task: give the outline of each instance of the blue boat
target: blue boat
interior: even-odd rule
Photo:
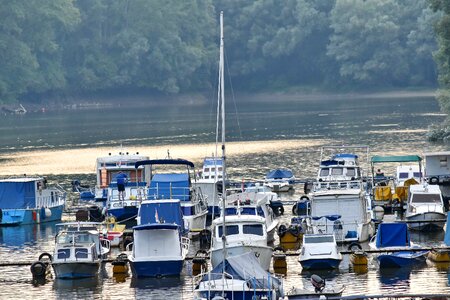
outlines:
[[[158,160],[148,160],[136,162],[135,167],[138,168],[145,165],[150,165],[153,173],[155,165],[174,165],[186,167],[186,171],[154,174],[151,178],[148,189],[147,200],[154,200],[175,199],[180,200],[181,209],[183,214],[183,218],[189,231],[200,231],[206,228],[206,222],[208,210],[202,191],[193,185],[191,179],[191,169],[195,168],[192,162],[182,159],[162,159]]]
[[[132,253],[129,257],[130,266],[134,277],[156,277],[179,276],[182,270],[184,260],[189,250],[190,240],[182,236],[184,232],[184,223],[180,205],[180,200],[149,200],[142,202],[137,219],[138,225],[133,227],[133,234]]]
[[[116,180],[115,180],[109,184],[108,189],[108,198],[106,208],[107,206],[107,214],[114,217],[117,221],[131,220],[137,216],[139,207],[141,201],[146,199],[146,182],[140,182],[134,181],[125,183],[125,195],[124,199],[119,199],[119,193]]]
[[[342,260],[342,256],[338,250],[336,240],[334,234],[305,234],[303,237],[303,241],[302,245],[301,252],[298,259],[304,271],[305,270],[330,269],[334,269],[338,268],[340,263]]]
[[[398,268],[416,265],[416,264],[425,262],[428,251],[413,251],[417,246],[411,243],[407,225],[404,223],[380,223],[377,233],[369,244],[370,248],[380,250],[386,250],[386,253],[380,254],[376,257],[381,268]],[[396,250],[395,252],[389,250]]]
[[[47,179],[40,177],[24,177],[20,178],[13,178],[0,180],[0,225],[22,225],[56,221],[61,220],[62,213],[65,203],[66,193],[60,189],[47,186]]]

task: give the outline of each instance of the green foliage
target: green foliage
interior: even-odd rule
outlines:
[[[345,85],[351,88],[374,86],[402,87],[408,85],[435,85],[436,73],[432,55],[437,49],[432,25],[450,6],[446,0],[430,0],[432,9],[428,8],[426,0],[286,0],[282,2],[274,0],[188,0],[16,0],[2,2],[0,9],[0,57],[2,64],[0,71],[0,102],[13,101],[23,98],[38,99],[56,95],[86,95],[94,93],[112,94],[122,91],[154,92],[172,94],[194,91],[211,91],[217,82],[218,38],[218,13],[223,9],[225,16],[225,38],[227,69],[235,86],[245,90],[284,89],[294,86],[323,87],[339,87]],[[450,23],[447,13],[437,26],[440,47],[435,57],[439,63],[440,81],[444,86],[450,85],[449,59]]]

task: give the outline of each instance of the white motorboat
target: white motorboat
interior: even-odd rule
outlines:
[[[72,223],[62,223],[56,225],[62,227],[56,238],[55,247],[52,263],[56,278],[67,279],[92,277],[97,276],[102,260],[107,257],[110,251],[110,241],[102,239],[99,230],[100,223],[88,222],[74,222]]]
[[[226,245],[226,256],[229,257],[241,254],[248,252],[252,252],[258,259],[261,265],[264,270],[269,270],[273,250],[268,244],[267,232],[264,218],[260,216],[250,215],[239,215],[226,215],[225,219],[227,240]],[[211,263],[213,268],[222,262],[224,258],[222,237],[223,231],[223,216],[214,220],[212,225],[211,258]]]
[[[272,191],[277,192],[286,192],[293,188],[293,185],[295,181],[295,177],[292,172],[291,170],[283,169],[278,169],[268,172],[267,175],[266,174],[264,185],[270,188]]]
[[[300,254],[298,259],[303,269],[307,270],[320,269],[331,269],[338,268],[340,263],[342,260],[342,256],[338,250],[336,240],[334,234],[304,234],[303,241]]]
[[[409,228],[415,230],[429,231],[443,229],[446,221],[446,216],[442,194],[438,185],[429,185],[426,183],[409,186],[409,190],[405,217]]]

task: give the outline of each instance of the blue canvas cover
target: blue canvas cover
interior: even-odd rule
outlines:
[[[401,247],[410,246],[410,238],[408,230],[406,223],[381,223],[378,228],[376,240],[376,248],[391,247]]]
[[[248,281],[251,288],[272,289],[279,289],[281,284],[279,279],[263,269],[259,263],[253,252],[248,252],[243,254],[229,257],[225,260],[225,272],[233,276],[233,279],[238,279]],[[222,278],[223,267],[224,262],[221,262],[210,272],[211,276],[205,275],[202,280],[203,281],[214,280]]]
[[[446,246],[450,246],[450,214],[447,214],[447,218],[446,229],[445,233],[444,242]]]
[[[221,166],[223,165],[223,161],[222,158],[205,158],[204,161],[203,166],[213,166],[218,165],[216,166]]]
[[[155,174],[151,181],[149,190],[148,195],[148,199],[178,199],[182,201],[190,201],[190,190],[189,175],[184,173],[180,174],[174,174],[170,173],[168,174]]]
[[[273,170],[268,173],[267,172],[266,178],[269,179],[276,179],[291,178],[293,175],[292,171],[288,170],[276,169],[277,170]]]
[[[325,161],[321,161],[320,165],[323,166],[331,166],[340,165],[344,165],[344,162],[343,161],[331,160],[323,160]]]
[[[140,225],[150,224],[155,223],[167,223],[179,225],[182,228],[184,228],[184,223],[181,208],[180,201],[176,200],[169,200],[167,201],[151,201],[143,202],[140,207],[138,214],[140,217]]]
[[[0,209],[15,209],[36,208],[36,199],[35,195],[36,187],[36,181],[20,181],[16,182],[10,181],[2,181],[0,184]]]

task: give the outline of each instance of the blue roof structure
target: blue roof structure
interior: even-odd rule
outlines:
[[[36,208],[36,181],[25,181],[0,181],[0,209],[15,209]]]
[[[280,169],[275,169],[277,170],[273,170],[268,173],[267,172],[266,178],[269,179],[278,179],[291,178],[293,175],[292,171],[288,170]]]
[[[381,223],[378,228],[376,236],[376,248],[391,247],[401,247],[410,246],[410,238],[407,225],[406,223]]]
[[[194,164],[191,162],[187,160],[181,159],[156,159],[154,160],[145,160],[137,161],[135,164],[135,168],[137,168],[142,165],[185,165],[194,168]]]
[[[204,161],[203,165],[206,166],[215,166],[213,165],[222,166],[223,164],[223,159],[221,158],[205,158]]]

